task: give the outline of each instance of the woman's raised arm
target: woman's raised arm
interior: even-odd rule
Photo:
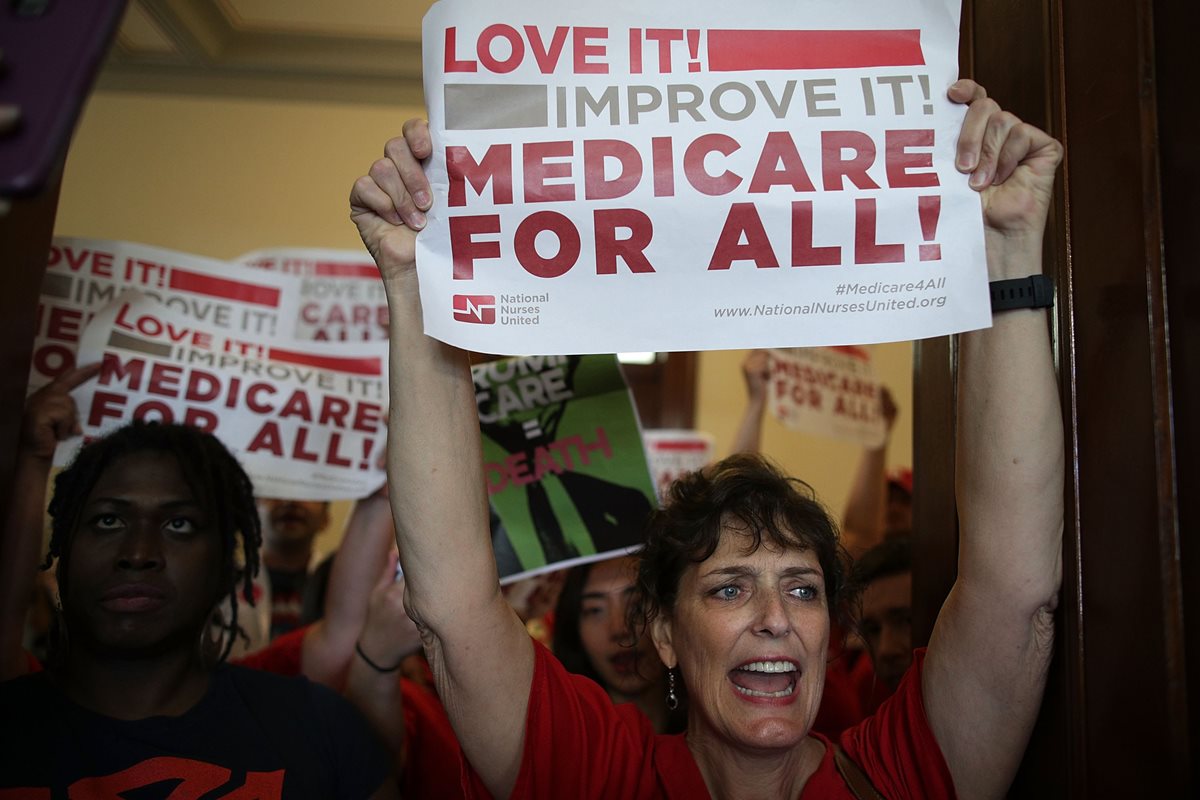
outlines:
[[[525,712],[533,670],[533,647],[519,619],[501,597],[491,545],[475,394],[466,353],[423,335],[415,260],[415,238],[433,198],[419,162],[433,152],[426,122],[409,121],[402,136],[389,141],[368,174],[355,183],[350,197],[351,217],[380,269],[389,303],[391,348],[388,474],[400,558],[407,581],[406,607],[419,627],[443,703],[471,763],[494,796],[508,796],[521,761]]]
[[[1053,614],[1060,586],[1064,485],[1063,425],[1045,309],[1019,309],[997,313],[992,328],[962,335],[959,344],[956,486],[961,538],[957,580],[936,622],[922,677],[926,709],[961,798],[1003,798],[1018,766],[1040,706],[1053,644]],[[1062,148],[1053,138],[1004,111],[973,81],[960,81],[950,89],[951,100],[970,104],[959,141],[958,164],[982,195],[990,281],[1023,278],[1042,273],[1042,238]]]

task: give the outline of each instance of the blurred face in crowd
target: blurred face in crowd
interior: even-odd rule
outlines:
[[[793,748],[807,737],[821,700],[830,630],[830,616],[821,564],[813,551],[796,548],[782,549],[766,541],[752,551],[753,539],[735,525],[725,524],[717,549],[707,560],[689,566],[682,575],[673,613],[654,620],[654,640],[665,663],[678,663],[689,693],[689,737],[697,730],[735,746],[758,751]]]
[[[177,647],[196,648],[214,607],[225,592],[220,537],[183,478],[176,458],[169,453],[145,451],[121,456],[106,468],[86,498],[79,522],[71,538],[62,605],[73,647],[78,642],[98,653],[125,657],[162,653]]]
[[[664,668],[654,651],[648,636],[635,641],[627,622],[628,604],[635,589],[636,563],[632,558],[620,558],[595,564],[590,570],[582,591],[579,624],[580,639],[593,668],[603,681],[612,696],[620,702],[633,699],[660,682]]]
[[[885,530],[889,532],[904,533],[912,531],[912,495],[903,488],[895,484],[889,483],[885,513]]]
[[[909,572],[877,578],[866,586],[861,599],[862,616],[860,628],[874,663],[875,671],[880,680],[892,689],[896,688],[912,660],[911,617],[912,576]]]
[[[329,521],[327,502],[286,500],[267,498],[259,499],[259,509],[263,527],[264,541],[268,547],[284,548],[310,545],[315,537],[326,527]]]

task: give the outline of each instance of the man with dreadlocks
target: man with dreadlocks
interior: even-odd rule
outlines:
[[[84,447],[55,481],[49,561],[56,559],[61,605],[58,636],[47,669],[0,685],[0,797],[116,796],[142,788],[139,797],[174,796],[359,798],[395,796],[385,751],[350,705],[331,691],[302,679],[288,679],[225,664],[237,626],[238,595],[249,588],[262,537],[250,480],[232,455],[212,435],[184,426],[135,422]],[[214,610],[226,599],[233,613],[214,626]]]

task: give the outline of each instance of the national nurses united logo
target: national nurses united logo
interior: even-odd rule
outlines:
[[[496,324],[496,301],[494,295],[470,295],[458,294],[453,296],[453,316],[456,321],[477,324]]]

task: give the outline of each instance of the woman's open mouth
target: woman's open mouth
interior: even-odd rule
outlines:
[[[730,671],[729,676],[735,690],[744,697],[759,699],[788,699],[794,694],[799,674],[797,665],[789,660],[767,660],[748,662]]]

